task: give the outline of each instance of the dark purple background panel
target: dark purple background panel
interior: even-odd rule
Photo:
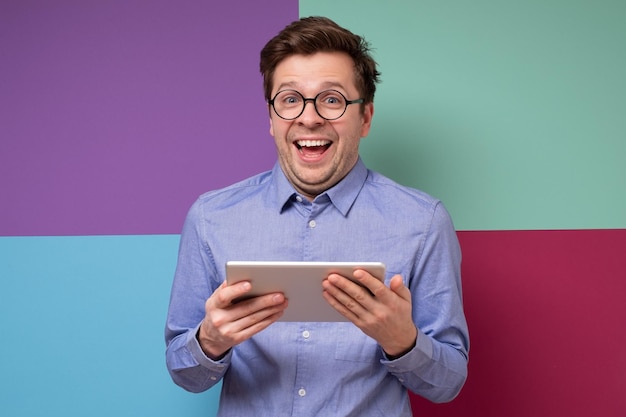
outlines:
[[[0,235],[66,235],[179,233],[188,207],[199,194],[272,167],[276,157],[269,127],[258,66],[259,52],[264,43],[298,15],[298,2],[289,0],[255,1],[113,1],[91,2],[72,0],[50,2],[38,1],[1,2],[0,11]]]

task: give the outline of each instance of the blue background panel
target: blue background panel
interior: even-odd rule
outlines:
[[[219,393],[218,387],[202,394],[191,394],[172,384],[165,365],[163,331],[179,238],[178,234],[145,236],[33,237],[0,237],[0,276],[3,280],[0,295],[0,325],[2,329],[2,342],[0,346],[0,409],[5,416],[136,416],[177,415],[210,417],[215,415]]]

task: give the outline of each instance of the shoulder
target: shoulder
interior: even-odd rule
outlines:
[[[374,171],[370,171],[366,184],[370,195],[375,195],[379,206],[384,204],[384,210],[380,210],[382,216],[393,219],[394,224],[403,225],[410,229],[414,227],[427,233],[434,241],[445,242],[452,246],[457,247],[458,243],[455,226],[452,217],[441,200],[421,190],[402,185]]]
[[[378,172],[369,170],[362,193],[369,204],[377,206],[381,214],[398,220],[405,219],[418,219],[425,226],[427,225],[454,229],[453,221],[447,209],[441,200],[421,190],[400,184]]]
[[[427,209],[432,209],[441,204],[440,200],[421,190],[403,185],[375,171],[369,170],[365,185],[365,189],[372,193],[376,193],[381,198],[388,198],[394,205],[401,204],[407,204],[411,206],[418,206]]]
[[[219,210],[220,208],[231,207],[236,204],[248,201],[256,196],[263,196],[271,182],[272,176],[272,171],[267,171],[256,175],[222,188],[209,191],[204,193],[198,197],[194,204],[197,208],[199,206],[205,209],[214,209]]]

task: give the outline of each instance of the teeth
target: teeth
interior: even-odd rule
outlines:
[[[324,146],[328,145],[331,141],[323,140],[301,140],[296,143],[301,147],[315,147]]]

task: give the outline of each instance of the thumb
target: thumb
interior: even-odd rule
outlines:
[[[392,277],[390,281],[390,289],[395,293],[402,298],[407,301],[411,301],[411,294],[409,289],[404,285],[403,281],[402,276],[398,274]]]

